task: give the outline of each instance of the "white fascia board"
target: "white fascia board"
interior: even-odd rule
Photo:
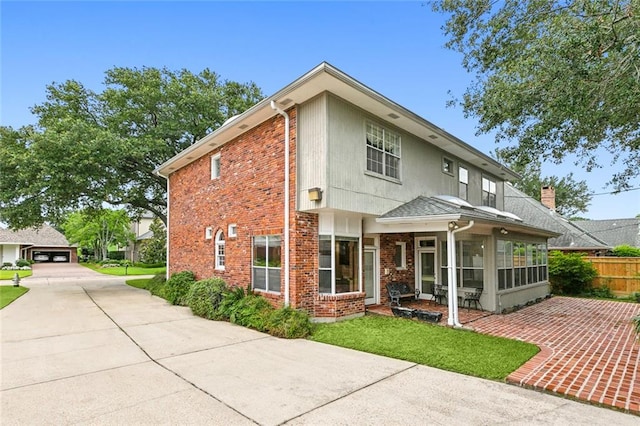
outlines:
[[[406,224],[417,223],[434,222],[443,221],[460,220],[462,215],[430,215],[428,216],[420,216],[389,218],[376,218],[376,223],[387,224]]]

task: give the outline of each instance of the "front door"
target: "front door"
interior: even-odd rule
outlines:
[[[364,269],[363,273],[364,277],[365,303],[366,305],[378,303],[376,297],[378,285],[378,281],[376,261],[376,250],[372,249],[364,249]]]
[[[428,294],[432,294],[434,285],[436,280],[436,261],[435,250],[419,250],[418,253],[419,264],[418,266],[420,285],[421,294],[425,295]]]

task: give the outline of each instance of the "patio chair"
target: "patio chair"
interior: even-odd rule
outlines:
[[[480,299],[483,289],[481,288],[476,288],[472,291],[464,291],[464,294],[462,302],[462,307],[464,307],[466,302],[468,307],[468,311],[470,310],[470,306],[473,301],[476,310],[479,304],[481,310],[483,310],[482,306],[479,299]]]
[[[433,287],[432,296],[432,300],[437,304],[442,304],[442,298],[446,299],[447,297],[447,292],[442,285],[436,284],[434,284]]]

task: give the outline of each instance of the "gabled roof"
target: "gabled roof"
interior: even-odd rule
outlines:
[[[11,244],[32,245],[40,247],[52,247],[71,246],[65,237],[65,236],[52,227],[46,224],[39,228],[28,228],[16,231],[2,228],[0,228],[0,244]]]
[[[576,224],[613,247],[621,245],[628,245],[634,247],[640,247],[640,218],[625,218],[621,219],[593,220],[575,221]]]
[[[517,174],[490,157],[428,121],[364,85],[328,63],[324,62],[274,94],[261,101],[246,111],[228,120],[219,128],[195,143],[158,167],[154,172],[165,177],[196,160],[277,114],[271,106],[272,100],[282,109],[287,109],[297,104],[301,104],[324,92],[330,92],[364,109],[369,113],[381,118],[435,146],[488,173],[505,180],[514,180],[520,178]]]
[[[576,249],[603,250],[611,248],[609,244],[591,234],[586,230],[578,226],[576,222],[571,222],[556,212],[551,210],[536,200],[509,184],[504,184],[504,201],[505,209],[517,215],[527,222],[535,226],[554,231],[560,235],[549,240],[548,244],[550,248],[578,250]]]
[[[427,220],[472,220],[479,223],[486,223],[521,231],[549,237],[559,235],[552,231],[530,224],[509,212],[505,212],[481,206],[477,207],[464,202],[456,202],[456,197],[446,197],[438,196],[432,197],[420,196],[376,218],[377,222],[390,224],[416,222]],[[452,199],[452,201],[447,200],[446,198]]]

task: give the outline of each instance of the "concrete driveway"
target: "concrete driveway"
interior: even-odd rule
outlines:
[[[283,340],[227,323],[210,321],[192,316],[188,308],[171,306],[145,291],[126,286],[121,277],[56,278],[54,273],[44,277],[37,274],[22,281],[31,291],[0,312],[2,336],[1,421],[2,425],[49,424],[346,424],[532,424],[638,425],[637,417],[505,384],[469,377],[401,361],[303,340]]]

